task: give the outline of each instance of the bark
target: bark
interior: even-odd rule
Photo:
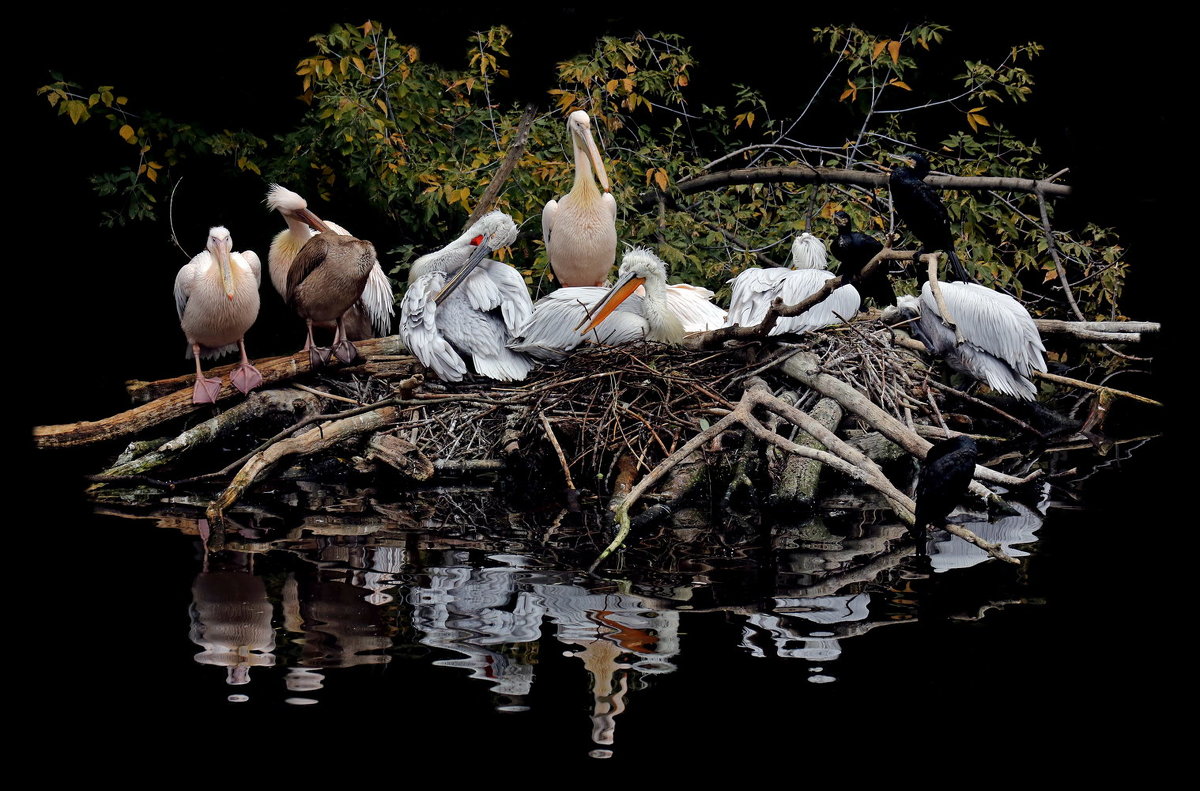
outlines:
[[[375,431],[398,421],[402,411],[394,405],[322,424],[298,436],[281,440],[255,455],[243,466],[223,493],[208,506],[207,513],[210,520],[216,521],[222,519],[224,512],[238,500],[244,492],[283,460],[296,455],[309,455],[326,449],[346,439]]]
[[[815,501],[817,488],[823,465],[817,460],[790,455],[786,459],[783,470],[773,496],[773,506],[786,509],[793,508],[811,510]],[[843,415],[842,409],[833,399],[823,398],[813,408],[809,415],[829,431],[835,431]],[[797,444],[819,450],[827,449],[806,431],[796,437]]]
[[[514,169],[525,149],[531,127],[537,115],[537,106],[528,103],[518,124],[517,130],[505,156],[476,207],[465,224],[464,231],[489,211],[499,196],[503,186]]]
[[[255,391],[243,402],[216,416],[185,431],[173,439],[162,441],[139,456],[125,460],[99,474],[103,476],[141,475],[164,464],[177,461],[192,451],[243,429],[246,423],[271,414],[286,412],[301,419],[320,410],[319,397],[291,389]],[[99,488],[105,484],[99,483],[90,487],[89,491]]]
[[[420,482],[426,481],[433,477],[435,470],[434,464],[411,443],[397,436],[379,433],[369,440],[365,456],[368,460],[384,464],[392,468],[405,477]]]

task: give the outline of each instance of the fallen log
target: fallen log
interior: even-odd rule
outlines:
[[[386,406],[381,408],[322,424],[298,436],[284,439],[257,453],[244,465],[221,495],[207,507],[208,518],[215,521],[223,518],[223,514],[251,486],[285,458],[295,455],[309,455],[328,448],[344,440],[377,430],[398,421],[401,414],[400,407]]]
[[[182,377],[182,387],[164,396],[124,412],[100,420],[34,427],[33,434],[35,447],[42,449],[78,446],[131,436],[161,423],[193,413],[207,407],[192,403],[192,386],[195,376]],[[264,387],[291,379],[311,371],[308,352],[288,356],[271,358],[255,361],[255,365],[262,375]],[[355,346],[360,349],[394,350],[399,342],[397,335],[387,338],[356,342]],[[218,402],[235,396],[241,398],[242,394],[228,382],[228,377],[223,377]]]

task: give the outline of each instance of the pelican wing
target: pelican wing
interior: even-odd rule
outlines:
[[[182,321],[185,310],[195,282],[208,262],[209,254],[207,251],[200,253],[180,269],[175,280],[174,293],[178,317]]]
[[[287,273],[287,282],[286,301],[291,305],[297,289],[304,280],[324,262],[329,252],[329,243],[322,234],[317,234],[310,239],[298,253]]]
[[[534,307],[523,276],[512,266],[486,258],[477,269],[478,274],[486,275],[499,298],[498,305],[493,305],[492,309],[499,306],[505,324],[510,333],[527,322],[532,315]]]
[[[409,286],[403,298],[399,334],[404,344],[427,367],[432,369],[444,381],[461,381],[467,370],[465,361],[438,330],[437,323],[438,310],[435,297],[445,283],[445,273],[433,272],[419,278]]]
[[[394,316],[394,297],[390,281],[376,260],[370,272],[367,282],[360,299],[377,334],[382,337],[390,333]]]
[[[839,323],[856,315],[861,301],[857,290],[852,286],[842,286],[826,298],[799,316],[781,318],[769,334],[798,333],[815,330]],[[826,270],[816,269],[799,269],[786,272],[781,281],[779,294],[785,305],[796,305],[822,288],[826,281],[836,276]]]
[[[732,295],[726,325],[755,326],[761,322],[774,298],[781,278],[789,271],[782,268],[751,268],[744,271],[732,280]]]
[[[558,207],[558,202],[552,199],[545,204],[542,214],[543,239],[545,245],[548,249],[550,241],[554,220]]]
[[[1021,376],[1028,377],[1032,370],[1047,371],[1044,356],[1045,349],[1033,320],[1026,310],[1012,297],[977,284],[957,282],[938,283],[953,320],[966,340],[983,351],[1008,363]],[[922,289],[922,309],[940,317],[930,285],[926,283]]]
[[[615,199],[612,194],[606,192],[601,197],[601,204],[608,212],[612,220],[615,222],[617,214],[617,205]]]
[[[544,360],[560,360],[585,339],[575,329],[584,319],[590,307],[605,296],[607,290],[600,287],[575,287],[559,289],[538,300],[527,320],[512,330],[513,340],[508,344],[509,348]]]
[[[257,254],[250,250],[246,250],[234,255],[236,260],[236,256],[240,256],[243,260],[248,269],[252,272],[255,278],[256,285],[261,286],[262,278],[262,273],[261,260]]]
[[[688,284],[667,285],[666,298],[668,309],[678,317],[683,325],[685,332],[701,332],[719,328],[725,325],[727,313],[711,301],[715,294],[708,289]]]

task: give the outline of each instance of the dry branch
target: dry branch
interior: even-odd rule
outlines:
[[[222,494],[208,506],[207,513],[210,520],[220,520],[227,509],[251,486],[285,458],[295,455],[307,455],[318,452],[346,439],[377,430],[397,421],[401,413],[399,407],[388,406],[324,424],[297,436],[282,440],[256,454],[245,464]]]
[[[678,193],[685,195],[736,185],[786,182],[793,183],[845,184],[886,190],[888,183],[888,174],[845,169],[803,166],[783,166],[737,169],[705,174],[678,181],[674,186]],[[1049,197],[1068,197],[1072,191],[1071,186],[1032,179],[997,177],[970,177],[935,175],[926,176],[925,182],[934,188],[973,191],[1000,190],[1035,193]],[[644,211],[652,207],[657,201],[658,190],[651,190],[640,194],[634,205],[635,209]]]
[[[525,107],[513,139],[505,156],[481,198],[465,224],[464,230],[472,225],[489,211],[499,196],[503,186],[511,174],[524,151],[532,124],[536,118],[538,110],[535,105],[529,104]]]

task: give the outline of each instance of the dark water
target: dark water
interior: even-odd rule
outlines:
[[[933,574],[899,555],[901,529],[886,519],[833,514],[826,522],[774,527],[772,539],[745,542],[727,552],[660,557],[653,573],[615,570],[605,579],[588,578],[568,563],[588,541],[588,526],[551,525],[554,515],[505,515],[486,494],[470,493],[404,499],[358,514],[361,498],[301,525],[269,515],[238,517],[244,528],[206,558],[196,530],[196,510],[178,502],[150,511],[117,504],[85,505],[74,476],[60,477],[39,526],[18,533],[33,551],[18,553],[28,577],[18,593],[31,622],[19,645],[22,679],[37,679],[39,722],[69,721],[61,737],[85,753],[118,754],[131,743],[187,755],[201,748],[277,761],[281,751],[308,750],[296,734],[313,733],[358,747],[386,739],[390,755],[429,767],[468,759],[467,774],[585,764],[656,766],[667,755],[692,766],[711,751],[728,761],[765,763],[809,743],[842,761],[886,754],[917,756],[948,729],[969,731],[973,744],[1040,739],[1049,727],[1066,727],[1105,741],[1128,734],[1155,662],[1142,637],[1157,617],[1144,573],[1121,552],[1166,495],[1152,443],[1113,459],[1073,490],[1049,489],[1020,515],[972,527],[1019,541],[1020,567],[969,558],[951,543],[933,545]],[[1130,490],[1144,506],[1130,509]],[[1083,510],[1064,508],[1080,496]]]

